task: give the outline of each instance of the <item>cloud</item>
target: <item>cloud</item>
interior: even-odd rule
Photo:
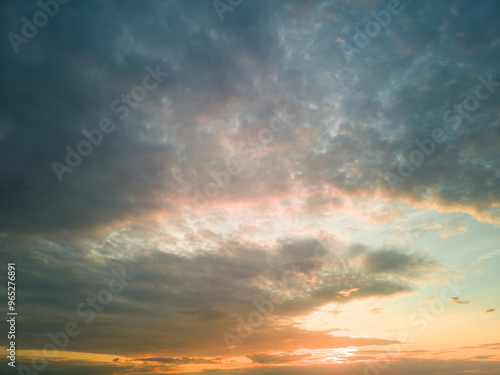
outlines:
[[[488,313],[496,311],[496,309],[495,308],[491,308],[489,309],[488,309],[484,312]]]
[[[463,301],[461,300],[457,297],[451,297],[449,298],[450,302],[451,302],[458,305],[465,305],[470,304],[470,301]]]
[[[439,223],[431,225],[427,223],[421,225],[421,230],[425,232],[428,231],[437,231],[439,236],[442,238],[448,238],[453,237],[464,234],[469,230],[466,224],[456,220],[445,220],[443,225]]]
[[[238,350],[240,355],[253,355],[256,363],[291,360],[295,354],[271,354],[281,351],[387,345],[393,341],[372,337],[334,336],[325,331],[305,330],[293,322],[327,304],[410,294],[441,266],[438,259],[404,246],[360,246],[336,243],[327,258],[302,264],[313,256],[319,237],[332,239],[336,225],[318,218],[336,219],[358,229],[364,224],[387,225],[410,217],[412,209],[467,213],[480,222],[500,224],[500,176],[498,172],[500,127],[492,125],[498,120],[498,89],[455,129],[442,115],[464,100],[478,83],[478,75],[498,80],[499,2],[487,1],[477,8],[462,0],[450,5],[427,2],[405,5],[405,10],[348,64],[339,44],[351,43],[354,31],[376,7],[369,1],[316,2],[312,1],[244,2],[221,23],[210,1],[135,2],[112,0],[104,2],[70,2],[16,55],[6,37],[0,47],[0,200],[1,260],[18,262],[23,300],[18,309],[24,320],[19,341],[38,351],[47,343],[47,333],[61,331],[68,320],[77,320],[84,333],[70,343],[73,351],[103,353],[149,359],[148,371],[157,366],[192,364],[228,352],[221,334],[235,331],[255,308],[254,301],[282,295],[285,300]],[[111,268],[121,266],[138,274],[137,278],[87,326],[74,308],[108,284]],[[53,161],[65,162],[67,146],[76,148],[84,130],[95,129],[103,117],[110,117],[116,127],[60,184],[50,166]],[[122,120],[110,105],[141,83],[147,67],[160,66],[171,75]],[[415,374],[451,371],[482,371],[493,374],[499,368],[482,362],[401,362],[393,364],[386,372]],[[397,173],[402,164],[438,126],[448,135],[416,169],[391,189],[386,178],[388,172]],[[0,35],[21,31],[22,19],[40,10],[36,2],[1,2]],[[462,221],[443,221],[421,227],[446,238],[465,234],[470,228]],[[272,141],[261,141],[277,115],[286,117],[285,130],[272,132]],[[244,172],[233,176],[226,173],[228,160],[241,160]],[[303,373],[304,369],[264,368],[268,373]],[[253,374],[255,370],[207,370],[208,373]],[[80,373],[64,364],[54,364],[54,373]],[[114,373],[112,366],[94,366],[92,374]],[[307,373],[332,373],[337,367],[313,367]],[[121,372],[143,372],[128,362]],[[454,304],[470,303],[451,297]],[[361,373],[362,365],[350,367]],[[245,222],[233,219],[245,215]]]
[[[277,364],[297,361],[311,356],[311,354],[303,354],[299,355],[287,354],[274,354],[256,353],[246,355],[251,361],[255,363],[266,364]]]
[[[377,36],[377,47],[369,46],[348,65],[336,39],[351,40],[342,30],[354,30],[350,14],[370,14],[373,4],[309,4],[305,7],[279,3],[247,4],[221,24],[211,4],[200,1],[117,5],[113,1],[100,4],[89,2],[68,5],[16,56],[7,42],[3,44],[0,82],[5,100],[0,112],[0,159],[11,161],[3,164],[0,202],[4,208],[0,226],[10,233],[84,232],[92,229],[113,227],[161,213],[181,218],[199,190],[203,190],[235,150],[249,148],[249,141],[272,122],[274,110],[288,109],[294,118],[260,153],[251,153],[258,173],[251,179],[235,176],[216,198],[219,207],[234,207],[234,203],[260,204],[264,201],[312,215],[346,209],[350,202],[367,197],[445,212],[466,212],[483,221],[499,223],[497,176],[490,173],[498,156],[499,128],[488,126],[496,116],[495,92],[440,146],[411,176],[391,190],[384,176],[400,166],[394,155],[408,158],[417,140],[428,138],[436,126],[443,126],[443,114],[477,84],[476,76],[497,72],[498,50],[489,48],[488,41],[500,38],[495,19],[499,4],[486,2],[480,24],[466,22],[471,8],[464,2],[457,3],[457,13],[441,31],[451,37],[444,50],[434,31],[441,23],[440,11],[448,13],[447,7],[426,5],[417,12],[411,5],[391,27],[391,31]],[[67,146],[76,147],[84,129],[94,129],[102,117],[111,116],[117,128],[60,185],[49,165],[55,160],[64,162]],[[109,108],[114,99],[129,92],[143,77],[146,66],[162,64],[172,75],[122,121]],[[38,10],[38,4],[22,5],[5,2],[0,24],[4,33],[19,29],[19,19]],[[389,209],[367,215],[381,224],[402,217],[399,209]],[[440,65],[442,53],[451,61],[471,60],[460,69]],[[442,236],[458,235],[466,230],[461,226],[442,231]],[[393,61],[390,75],[382,61]],[[301,200],[299,204],[291,204],[293,198]],[[454,37],[460,31],[466,36]]]
[[[365,268],[370,272],[377,274],[391,274],[405,276],[411,278],[415,278],[435,269],[438,265],[437,261],[427,259],[420,254],[402,252],[401,250],[395,249],[381,249],[371,252],[367,252],[364,261]]]
[[[135,361],[150,362],[154,362],[172,364],[179,364],[202,363],[216,363],[217,361],[209,359],[203,358],[190,358],[186,357],[176,358],[168,357],[164,358],[162,357],[158,357],[156,358],[137,358],[133,360]]]
[[[473,346],[460,347],[459,349],[468,349],[485,348],[491,348],[493,349],[500,348],[500,342],[498,343],[492,343],[484,344]]]
[[[489,359],[497,357],[494,355],[481,355],[479,356],[474,356],[473,359]]]
[[[21,331],[19,340],[30,343],[30,349],[37,350],[47,343],[47,332],[59,332],[68,320],[76,320],[83,332],[71,345],[75,351],[128,355],[149,354],[146,358],[199,358],[227,354],[228,350],[222,336],[226,331],[235,335],[239,324],[238,317],[245,319],[256,309],[254,302],[283,295],[284,303],[274,305],[274,310],[245,342],[237,347],[237,352],[242,354],[274,350],[289,351],[302,348],[319,349],[323,348],[390,344],[390,340],[358,337],[354,338],[329,335],[327,331],[308,331],[290,324],[293,318],[306,315],[331,302],[343,303],[354,300],[372,297],[388,297],[413,290],[414,286],[405,280],[406,273],[392,267],[384,267],[385,275],[360,267],[355,258],[345,257],[344,262],[339,262],[340,250],[349,253],[338,244],[332,250],[326,247],[320,252],[317,263],[301,262],[314,255],[314,250],[319,242],[312,238],[283,239],[267,249],[256,244],[218,241],[221,247],[215,250],[200,250],[193,254],[158,251],[153,244],[139,253],[131,253],[127,247],[122,247],[122,241],[130,241],[127,246],[134,246],[136,233],[132,230],[114,238],[95,239],[95,244],[89,247],[88,240],[68,242],[58,238],[38,240],[34,242],[12,236],[0,255],[5,262],[15,252],[20,273],[32,275],[22,281],[24,304],[18,308],[26,318],[25,329]],[[77,306],[106,286],[112,276],[109,270],[122,267],[137,276],[90,324],[75,312]],[[373,251],[367,248],[358,256],[364,256]],[[135,328],[123,331],[123,326],[130,326],[130,321]],[[415,252],[409,259],[421,259]],[[98,334],[106,326],[106,336]],[[316,278],[316,283],[307,282],[312,276]],[[352,291],[349,295],[338,293],[345,290]],[[101,338],[97,343],[93,338],[96,334]]]
[[[339,291],[338,293],[346,297],[349,297],[351,293],[356,292],[360,289],[358,288],[354,288],[352,289],[348,289]]]

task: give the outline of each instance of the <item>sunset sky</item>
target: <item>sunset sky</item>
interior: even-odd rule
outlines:
[[[500,1],[364,0],[60,0],[0,1],[0,244],[2,313],[0,374],[30,375],[151,375],[155,374],[254,375],[417,375],[500,374]],[[7,265],[16,263],[16,369],[8,366]]]

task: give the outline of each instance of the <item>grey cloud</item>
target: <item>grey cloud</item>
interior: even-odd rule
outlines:
[[[306,358],[312,355],[311,354],[293,355],[282,354],[278,355],[271,355],[260,353],[256,353],[254,354],[250,354],[246,356],[251,359],[253,363],[268,364],[275,364],[291,362]]]
[[[470,304],[470,301],[465,301],[461,300],[457,297],[451,297],[449,298],[450,302],[451,302],[458,305],[465,305]]]
[[[385,340],[331,336],[324,332],[309,332],[281,323],[295,316],[306,314],[325,304],[375,296],[383,297],[410,291],[414,288],[395,273],[386,278],[346,262],[341,265],[335,255],[341,248],[334,244],[330,258],[326,251],[316,268],[286,274],[290,264],[301,265],[300,260],[314,255],[313,249],[319,242],[312,238],[283,239],[277,243],[272,251],[262,249],[255,245],[219,241],[221,248],[216,251],[198,251],[196,255],[183,255],[159,251],[153,247],[144,249],[139,253],[129,254],[128,249],[114,250],[120,242],[100,239],[89,251],[80,240],[66,241],[56,238],[27,241],[16,236],[9,236],[9,241],[4,243],[1,257],[4,261],[15,259],[18,265],[18,286],[23,291],[19,307],[23,328],[18,339],[22,349],[39,349],[48,342],[47,333],[61,331],[68,320],[77,321],[83,333],[71,342],[71,350],[122,355],[132,353],[167,353],[171,356],[198,356],[219,355],[228,351],[221,336],[225,332],[236,333],[239,315],[245,319],[256,307],[253,302],[271,298],[277,294],[285,294],[285,302],[275,305],[275,311],[238,350],[243,354],[281,347],[285,350],[292,350],[298,347],[320,348],[335,345],[342,346],[384,344]],[[88,325],[75,311],[78,305],[104,288],[112,277],[110,269],[122,267],[136,278]],[[347,297],[338,293],[342,289],[359,288]],[[306,282],[309,277],[316,277],[316,283]],[[285,343],[286,338],[294,338],[298,340]]]
[[[393,375],[404,373],[410,375],[419,375],[423,373],[433,375],[437,375],[441,372],[448,372],[452,374],[458,374],[465,371],[480,371],[490,375],[499,375],[498,365],[498,361],[492,361],[438,360],[428,360],[405,359],[392,361],[388,367],[384,370],[384,374]],[[318,365],[309,367],[297,366],[264,367],[247,369],[231,370],[205,370],[202,374],[219,375],[231,374],[244,375],[258,375],[262,374],[271,375],[286,375],[284,374],[298,375],[303,374],[305,369],[308,374],[319,375],[326,375],[334,373],[341,375],[347,375],[363,373],[367,367],[366,363],[357,363],[353,364],[331,365]]]
[[[396,249],[382,249],[375,251],[366,253],[365,262],[365,269],[376,274],[392,274],[406,276],[415,278],[420,276],[425,273],[436,268],[439,264],[434,260],[429,260],[419,254],[402,252]]]
[[[227,352],[221,334],[235,331],[237,316],[245,317],[254,309],[253,300],[284,293],[287,299],[241,349],[241,354],[301,347],[315,349],[389,343],[381,339],[334,337],[324,332],[308,332],[287,324],[295,317],[311,312],[327,303],[408,293],[416,288],[412,283],[439,267],[439,262],[420,253],[397,248],[372,249],[366,246],[333,249],[330,256],[303,269],[303,260],[314,255],[316,239],[295,237],[277,240],[270,248],[217,234],[186,218],[186,211],[261,205],[270,210],[275,205],[297,209],[291,216],[303,224],[304,216],[342,211],[348,200],[380,198],[438,210],[468,212],[481,221],[500,222],[500,212],[494,207],[500,198],[498,106],[499,88],[453,131],[443,121],[443,113],[464,100],[476,86],[478,75],[498,77],[499,2],[485,0],[478,6],[459,0],[450,5],[428,0],[411,3],[348,64],[336,39],[352,37],[354,25],[363,25],[372,10],[381,9],[387,1],[245,1],[221,23],[210,1],[114,1],[94,2],[73,0],[16,55],[5,37],[0,45],[0,230],[10,235],[2,241],[0,260],[19,262],[20,349],[40,349],[47,341],[47,333],[60,331],[69,318],[82,323],[83,334],[71,342],[70,351],[139,355],[147,352],[150,359],[177,359],[188,353],[194,358]],[[232,154],[248,145],[271,122],[274,109],[294,114],[283,132],[275,133],[273,142],[251,157],[258,168],[254,177],[237,176],[205,207],[194,207],[193,199]],[[113,118],[116,128],[60,185],[49,165],[65,158],[65,145],[75,146],[82,138],[81,130],[95,128],[103,116]],[[110,268],[121,266],[139,276],[87,327],[75,313],[75,307],[108,283]],[[140,82],[147,67],[159,64],[172,74],[121,122],[110,108],[111,102]],[[446,127],[448,136],[413,174],[390,190],[384,174],[397,171],[400,161],[417,148],[413,141],[427,139],[436,127]],[[415,374],[451,371],[485,371],[488,375],[498,374],[498,364],[479,362],[404,361],[391,366],[386,372]],[[36,2],[3,1],[0,5],[0,35],[21,29],[21,18],[39,10]],[[159,213],[181,230],[187,249],[171,251],[171,237],[153,225]],[[212,374],[301,373],[302,368],[263,368],[254,370],[205,371]],[[55,363],[51,373],[87,373]],[[195,242],[201,238],[213,241],[213,248],[209,250]],[[108,374],[115,369],[95,366],[93,374]],[[310,373],[329,373],[337,367],[313,368]],[[287,271],[294,273],[292,287],[282,280]],[[364,367],[355,365],[346,370],[362,372]],[[119,371],[148,371],[130,366]],[[358,289],[346,296],[339,291]],[[292,336],[298,343],[282,341]],[[292,198],[304,198],[298,206]]]
[[[489,41],[499,37],[494,17],[499,4],[490,1],[472,12],[466,1],[456,1],[457,15],[451,15],[447,6],[427,1],[410,5],[348,65],[335,39],[344,27],[364,22],[371,10],[380,8],[385,2],[348,3],[246,2],[221,23],[209,2],[152,1],[140,6],[132,2],[102,2],[71,2],[16,56],[4,39],[0,76],[3,100],[0,115],[1,152],[0,226],[9,232],[38,233],[62,231],[83,231],[153,214],[161,208],[172,214],[181,215],[181,204],[191,205],[196,189],[211,181],[209,172],[235,150],[226,143],[243,144],[271,120],[273,109],[292,108],[297,115],[286,131],[276,136],[275,146],[289,145],[289,151],[282,154],[270,151],[258,160],[261,195],[272,197],[290,195],[298,181],[307,189],[318,186],[335,188],[352,197],[380,192],[391,199],[423,204],[425,199],[433,199],[440,210],[456,208],[474,213],[483,220],[498,221],[498,213],[490,208],[497,199],[495,167],[500,127],[489,126],[497,117],[495,92],[425,162],[413,175],[390,191],[383,175],[398,168],[397,155],[406,157],[416,147],[413,140],[428,138],[435,127],[443,125],[442,113],[464,99],[480,74],[497,73],[498,50],[489,48]],[[84,128],[95,128],[102,116],[112,116],[118,128],[59,185],[49,163],[65,159],[65,145],[75,146]],[[123,121],[117,121],[108,105],[142,78],[145,66],[162,63],[172,75]],[[19,29],[19,19],[37,10],[37,4],[2,3],[1,33]],[[255,181],[236,180],[216,198],[219,203],[255,198]],[[309,192],[305,203],[314,211],[329,203],[340,208],[343,199]],[[475,11],[483,21],[465,29]],[[313,19],[319,27],[309,27],[308,20]],[[299,136],[306,130],[311,142]],[[286,163],[289,169],[269,167]],[[431,32],[442,26],[443,33]],[[437,14],[448,14],[445,21]],[[239,125],[234,135],[236,117]]]
[[[162,358],[164,357],[160,357],[156,358],[138,358],[134,359],[135,361],[152,362],[166,363],[173,364],[178,364],[199,363],[214,363],[217,361],[201,358],[190,358],[186,357],[176,358],[168,357]]]

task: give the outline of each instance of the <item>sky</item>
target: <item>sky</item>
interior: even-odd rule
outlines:
[[[499,1],[363,0],[87,0],[0,1],[0,244],[2,320],[0,324],[1,374],[148,375],[158,374],[249,375],[400,375],[500,374],[499,296],[500,268],[500,5]],[[8,263],[15,263],[15,326],[8,314]]]

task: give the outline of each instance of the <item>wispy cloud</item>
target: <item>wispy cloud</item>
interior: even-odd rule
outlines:
[[[451,297],[449,298],[450,302],[451,302],[458,305],[465,305],[470,304],[470,301],[465,301],[461,300],[457,297]]]

